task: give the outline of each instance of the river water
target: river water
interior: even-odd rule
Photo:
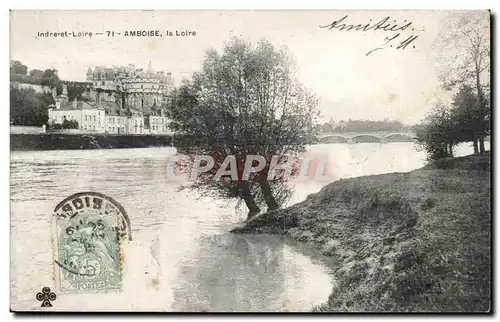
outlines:
[[[165,175],[167,160],[176,153],[174,148],[150,148],[142,149],[11,152],[11,309],[38,309],[40,304],[34,297],[43,286],[54,286],[50,224],[52,211],[57,203],[72,194],[84,191],[95,191],[110,196],[122,204],[130,217],[133,238],[124,251],[124,288],[122,293],[100,293],[60,295],[53,305],[63,310],[241,311],[307,311],[326,300],[332,289],[334,259],[325,257],[315,251],[277,236],[232,235],[226,232],[245,219],[246,209],[237,208],[236,203],[200,196],[186,190],[179,191],[180,183],[168,180]],[[414,149],[413,143],[395,143],[383,144],[364,143],[360,144],[327,144],[311,146],[310,151],[327,155],[330,169],[335,179],[392,172],[403,172],[422,167],[425,162],[425,154]],[[307,195],[318,191],[326,182],[296,183],[290,204],[303,200]],[[454,149],[457,156],[473,153],[468,143]]]

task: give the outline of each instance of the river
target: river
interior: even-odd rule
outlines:
[[[11,152],[11,300],[13,309],[37,309],[40,305],[34,296],[44,286],[54,287],[50,230],[51,213],[57,203],[72,194],[83,191],[95,191],[111,196],[123,205],[131,220],[133,241],[125,249],[123,293],[100,293],[60,295],[53,305],[64,310],[203,311],[307,311],[326,300],[332,289],[334,260],[279,236],[232,235],[226,232],[245,219],[246,209],[236,208],[236,203],[199,196],[193,192],[179,189],[180,184],[167,179],[164,173],[168,158],[175,154],[175,148],[149,148],[145,149]],[[331,171],[336,179],[392,172],[405,172],[421,167],[425,162],[425,154],[414,149],[413,143],[391,143],[385,144],[364,143],[360,144],[324,144],[310,147],[310,152],[327,154]],[[326,182],[305,182],[294,184],[294,194],[289,204],[303,200],[307,195],[318,191]],[[454,149],[457,156],[470,154],[473,150],[469,144],[463,144]]]

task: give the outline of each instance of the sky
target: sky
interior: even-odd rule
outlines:
[[[373,120],[391,119],[410,124],[417,124],[437,102],[450,100],[450,94],[441,90],[436,65],[436,45],[443,30],[453,34],[454,29],[446,30],[446,22],[454,18],[455,12],[438,11],[225,11],[11,11],[10,59],[20,61],[31,69],[57,68],[61,80],[84,80],[88,67],[136,64],[137,68],[146,69],[150,60],[154,70],[171,72],[177,85],[183,77],[189,78],[192,73],[199,70],[207,48],[222,49],[225,41],[236,35],[252,43],[265,38],[277,45],[286,45],[294,57],[299,74],[297,79],[318,96],[322,120],[368,119]],[[93,37],[37,37],[37,33],[52,32],[93,32]],[[125,37],[123,32],[133,30],[158,30],[163,37]],[[369,25],[370,30],[341,30],[330,27],[337,20],[337,24]],[[195,31],[197,36],[174,36],[182,31]],[[387,18],[381,25],[393,30],[375,30],[374,25]],[[413,39],[403,49],[401,44],[405,39]],[[115,31],[114,37],[108,37],[106,31]],[[489,13],[485,11],[484,18],[489,19]],[[174,35],[169,38],[167,30]]]

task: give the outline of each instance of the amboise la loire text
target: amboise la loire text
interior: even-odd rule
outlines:
[[[67,38],[71,37],[78,38],[98,36],[117,37],[117,36],[132,37],[164,37],[162,36],[171,37],[183,37],[196,36],[196,31],[184,30],[166,30],[164,33],[159,30],[144,30],[110,31],[108,30],[103,32],[81,31],[65,31],[55,32],[47,31],[43,32],[37,31],[37,38]]]

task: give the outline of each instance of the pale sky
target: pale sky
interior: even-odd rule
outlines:
[[[386,118],[398,120],[408,124],[417,123],[423,118],[435,102],[449,99],[449,95],[440,90],[436,70],[434,45],[443,20],[452,18],[451,12],[438,11],[193,11],[11,11],[11,60],[19,60],[31,69],[57,68],[61,79],[68,80],[84,80],[88,67],[136,64],[137,68],[147,68],[148,62],[152,62],[153,69],[172,73],[177,84],[183,78],[200,69],[205,50],[211,47],[221,50],[224,42],[233,36],[241,36],[252,43],[265,38],[276,45],[286,45],[294,56],[300,73],[298,79],[320,98],[320,110],[324,120],[361,119],[382,120]],[[366,31],[343,31],[319,27],[347,16],[343,23],[358,25],[375,24],[386,17],[390,17],[386,24],[401,26],[411,22],[405,30],[395,31],[372,30]],[[54,32],[69,31],[81,32],[90,31],[95,34],[89,38],[37,38],[37,32]],[[123,37],[126,30],[159,30],[163,37]],[[186,30],[197,32],[195,37],[167,37],[167,30],[173,32]],[[395,49],[401,42],[412,35],[419,36],[404,49]],[[385,46],[384,39],[394,37],[399,32],[399,36]],[[106,30],[115,31],[115,37],[106,37]],[[385,47],[367,56],[366,53],[378,47]],[[100,31],[105,35],[94,35]],[[489,17],[485,11],[485,20]]]

